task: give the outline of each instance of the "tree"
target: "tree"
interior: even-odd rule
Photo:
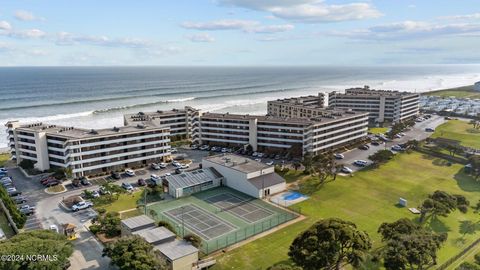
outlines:
[[[416,149],[420,146],[420,142],[414,139],[412,140],[410,140],[405,143],[407,149]]]
[[[389,150],[380,150],[375,153],[369,156],[369,159],[373,161],[373,162],[377,164],[384,163],[388,161],[393,158],[394,154]]]
[[[300,162],[296,161],[292,164],[292,165],[295,171],[296,171],[300,168],[302,164]]]
[[[34,169],[34,162],[31,160],[27,159],[23,159],[19,164],[20,167],[26,170],[29,170]]]
[[[269,270],[302,270],[302,268],[294,265],[292,265],[280,263],[272,266],[266,269]]]
[[[21,229],[25,225],[27,218],[24,214],[20,212],[18,208],[16,203],[13,201],[12,197],[9,196],[7,192],[4,188],[0,188],[0,199],[4,204],[11,216],[13,220],[17,227],[17,228]]]
[[[305,231],[296,237],[290,247],[288,254],[294,263],[306,270],[330,269],[334,269],[338,270],[349,264],[357,267],[364,259],[371,246],[370,238],[366,232],[358,230],[354,223],[339,219],[333,218],[318,221]]]
[[[338,174],[343,169],[344,165],[342,164],[336,164],[334,167],[333,174],[332,172],[333,180],[334,181],[335,181]]]
[[[168,269],[164,260],[153,250],[153,246],[145,241],[142,237],[135,235],[136,236],[123,237],[112,243],[107,245],[103,250],[102,256],[107,256],[111,258],[111,264],[116,266],[121,270],[161,270]]]
[[[304,171],[306,174],[310,174],[312,171],[313,167],[313,163],[314,163],[312,155],[309,153],[307,153],[303,158],[303,159],[301,163],[304,167],[305,168]]]
[[[319,180],[319,184],[322,185],[328,178],[333,176],[335,168],[335,162],[332,153],[323,153],[325,154],[320,154],[313,157],[312,162],[313,162],[312,167],[313,173],[317,176]]]
[[[472,173],[474,176],[475,180],[479,180],[478,179],[480,176],[480,156],[478,155],[472,155],[469,159],[469,161],[472,167]]]
[[[414,269],[421,270],[432,264],[436,264],[436,253],[447,238],[447,233],[437,234],[422,227],[405,218],[392,223],[383,223],[378,230],[382,235],[382,241],[387,243],[382,252],[384,267],[388,270],[393,270]]]
[[[121,223],[120,216],[118,212],[108,212],[108,213],[98,216],[96,221],[95,224],[91,225],[89,228],[91,232],[95,234],[95,233],[99,232],[103,233],[108,237],[112,237],[119,236],[121,233]]]
[[[480,266],[477,264],[472,263],[468,262],[463,262],[454,270],[480,270]]]
[[[425,200],[420,208],[421,210],[420,222],[424,221],[427,214],[430,213],[432,218],[437,218],[439,215],[444,217],[448,216],[451,212],[457,208],[456,198],[453,196],[443,191],[439,191],[437,190]]]
[[[72,244],[62,235],[49,230],[35,230],[18,234],[7,240],[0,242],[0,254],[14,254],[26,256],[38,256],[36,255],[48,256],[46,260],[0,260],[0,269],[27,269],[32,270],[55,269],[64,269],[64,267],[67,263],[69,258],[73,252]]]
[[[457,208],[458,209],[463,213],[467,213],[468,209],[468,208],[470,204],[469,200],[464,196],[459,194],[456,194],[452,195],[455,199],[456,200]]]
[[[192,234],[188,234],[183,237],[184,240],[192,244],[194,247],[199,248],[201,246],[202,242],[201,238],[199,236]]]

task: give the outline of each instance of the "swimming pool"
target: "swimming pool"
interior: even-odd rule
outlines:
[[[298,192],[292,191],[290,191],[283,194],[282,195],[282,199],[287,201],[291,201],[301,199],[306,199],[309,197],[305,195]]]

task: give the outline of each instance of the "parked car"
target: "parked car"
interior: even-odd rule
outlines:
[[[254,152],[250,155],[253,157],[257,157],[258,156],[258,152]]]
[[[433,132],[436,131],[432,128],[427,127],[425,130],[427,132]]]
[[[368,163],[367,161],[363,160],[355,160],[354,163],[354,165],[362,167],[366,166]]]
[[[161,179],[160,176],[159,176],[155,174],[151,174],[150,179],[154,180],[155,181],[159,181]]]
[[[24,196],[17,196],[13,199],[16,204],[21,204],[27,201],[27,198]]]
[[[82,201],[80,202],[76,203],[78,204],[73,205],[71,209],[75,212],[81,210],[89,208],[93,206],[93,203],[89,201]]]
[[[225,153],[229,150],[226,148],[222,148],[221,151],[223,153]]]
[[[98,191],[94,190],[93,192],[92,190],[92,196],[93,198],[97,198],[100,197],[100,193]]]
[[[9,193],[12,192],[17,191],[15,187],[9,187],[7,189],[6,187],[6,191]]]
[[[153,163],[150,165],[151,169],[158,170],[160,170],[161,169],[159,165],[157,163]]]
[[[129,183],[122,183],[121,187],[128,191],[132,191],[134,189],[132,185]]]
[[[104,187],[103,186],[99,188],[98,192],[102,195],[112,194],[111,193],[111,192]]]
[[[35,212],[35,208],[28,205],[21,205],[23,206],[19,207],[19,211],[24,214],[26,215],[30,215],[34,213]]]
[[[162,169],[166,168],[167,167],[167,163],[161,162],[162,163],[158,163],[159,167]]]
[[[206,145],[202,145],[199,149],[205,151],[206,151],[210,150],[210,146]]]
[[[259,162],[263,161],[259,158],[256,158],[255,161]]]
[[[173,153],[174,153],[178,152],[176,148],[170,148],[170,152]]]
[[[257,157],[259,158],[263,158],[264,156],[264,154],[259,152],[258,154],[257,152]]]
[[[51,181],[56,178],[53,177],[47,177],[40,180],[41,185],[42,184],[44,185],[49,181]]]
[[[117,179],[115,180],[121,179],[121,177],[120,173],[112,171],[111,173],[111,177],[114,179]]]
[[[184,172],[184,170],[180,168],[176,168],[175,171],[176,174],[180,174]]]
[[[134,176],[135,176],[135,172],[131,169],[126,169],[125,172],[126,175],[131,177]]]
[[[56,180],[48,182],[45,186],[48,187],[59,185],[61,182],[59,180]]]
[[[364,145],[359,146],[359,149],[364,150],[368,150],[370,147],[368,145],[364,144]]]
[[[198,145],[194,144],[193,144],[189,147],[193,150],[194,150],[198,149]]]
[[[406,150],[399,145],[393,145],[391,148],[391,150],[396,151],[403,151]]]
[[[10,192],[8,192],[8,194],[10,197],[14,197],[18,196],[22,194],[23,193],[17,190],[14,191]]]
[[[188,164],[180,164],[180,168],[182,169],[186,169],[190,167],[190,165]]]
[[[5,167],[1,167],[3,168],[0,168],[0,172],[4,173],[8,173],[8,169],[5,168]]]
[[[52,232],[53,231],[57,233],[59,233],[59,230],[57,225],[53,224],[52,225],[51,224],[49,228]]]
[[[140,186],[145,186],[146,185],[146,181],[143,179],[141,178],[137,180],[137,184]]]
[[[376,140],[372,141],[371,144],[375,146],[379,146],[380,144],[380,142]]]
[[[348,174],[353,173],[353,170],[345,166],[343,168],[342,166],[341,172],[346,173],[350,173]]]
[[[275,155],[274,159],[277,160],[278,160],[282,157],[278,154],[276,155]]]
[[[274,161],[269,161],[265,163],[267,164],[265,165],[269,165],[270,166],[274,164]]]
[[[85,186],[87,186],[91,185],[91,184],[87,178],[86,177],[82,177],[80,180],[80,183]]]
[[[344,159],[344,155],[339,153],[335,153],[334,156],[336,159]]]

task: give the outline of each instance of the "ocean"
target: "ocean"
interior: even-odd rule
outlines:
[[[218,112],[261,114],[266,113],[266,100],[303,95],[316,94],[320,91],[340,91],[348,87],[369,85],[373,88],[390,89],[421,92],[445,88],[468,85],[480,80],[480,65],[439,65],[434,66],[415,66],[347,67],[4,67],[0,68],[0,123],[5,123],[10,120],[19,120],[25,123],[40,121],[49,123],[90,128],[99,128],[123,125],[122,114],[143,111],[164,110],[183,107],[187,105],[207,111]],[[0,149],[7,146],[5,129],[0,129]]]

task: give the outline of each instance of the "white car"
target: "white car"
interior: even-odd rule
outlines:
[[[177,151],[177,149],[175,148],[170,148],[170,152],[172,153],[176,153]]]
[[[366,166],[368,163],[367,161],[363,160],[356,160],[354,161],[354,165],[356,165],[362,167]]]
[[[225,153],[229,150],[226,148],[222,148],[221,151],[223,153]]]
[[[274,162],[273,161],[272,161],[265,162],[267,163],[265,164],[270,166],[274,164]]]
[[[160,165],[156,163],[152,163],[151,166],[152,169],[156,170],[160,170],[161,169]]]
[[[189,164],[180,164],[180,168],[182,169],[186,169],[189,168]]]
[[[150,176],[153,181],[157,181],[161,179],[160,178],[159,176],[155,174],[151,174],[151,176]]]
[[[5,190],[8,192],[8,193],[17,191],[15,187],[10,187]]]
[[[353,170],[345,166],[341,169],[341,172],[346,173],[350,173],[348,174],[353,173]]]
[[[135,176],[135,172],[134,171],[130,169],[126,169],[125,172],[126,175],[129,176]]]
[[[93,203],[88,201],[82,201],[72,206],[72,211],[76,212],[77,211],[89,208],[93,206]]]
[[[161,168],[166,168],[167,166],[167,164],[163,162],[162,162],[157,165]]]
[[[58,226],[54,224],[53,224],[52,225],[51,224],[49,228],[52,232],[53,231],[57,233],[59,232]]]
[[[174,161],[173,163],[172,161],[172,165],[177,168],[181,167],[181,164],[178,162]]]
[[[264,156],[264,154],[259,152],[257,155],[258,158],[263,158]]]
[[[261,159],[260,158],[256,158],[255,161],[260,162],[261,162]]]
[[[167,173],[165,174],[163,175],[165,176],[171,176],[171,173]]]
[[[342,154],[337,153],[333,155],[335,156],[334,157],[337,159],[344,159],[344,155]]]
[[[258,156],[258,152],[253,152],[252,155],[252,157],[254,157]]]

